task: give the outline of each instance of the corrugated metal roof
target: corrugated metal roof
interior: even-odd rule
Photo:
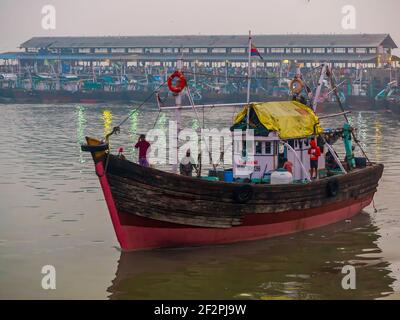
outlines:
[[[189,35],[185,36],[117,36],[95,37],[34,37],[27,41],[21,44],[21,48],[57,48],[108,47],[112,48],[123,47],[247,47],[248,41],[248,36],[242,35],[212,35],[208,36],[194,35]],[[286,35],[253,35],[253,41],[259,47],[377,47],[382,44],[394,48],[398,48],[389,34],[321,34],[317,35],[305,34],[288,34]]]

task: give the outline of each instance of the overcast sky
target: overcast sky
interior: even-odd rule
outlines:
[[[390,33],[398,45],[400,45],[400,26],[399,22],[400,0],[248,0],[82,0],[0,0],[0,52],[16,50],[21,43],[33,36],[69,36],[124,35],[230,34],[246,34],[251,29],[254,34],[321,33]],[[50,4],[56,8],[56,30],[42,30],[42,6]],[[343,16],[341,8],[346,5],[353,5],[356,9],[356,30],[344,30],[341,23]]]

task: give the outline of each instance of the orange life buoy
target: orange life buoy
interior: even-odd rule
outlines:
[[[169,90],[174,93],[179,93],[186,87],[187,83],[186,79],[183,74],[183,73],[179,71],[176,71],[169,76],[167,81]],[[175,87],[173,84],[173,81],[176,77],[177,79]]]
[[[302,81],[300,79],[296,78],[290,82],[289,87],[292,93],[299,94],[303,89],[304,85]]]

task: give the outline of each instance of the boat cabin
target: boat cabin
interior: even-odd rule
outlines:
[[[292,180],[309,180],[310,158],[308,151],[310,147],[310,141],[323,132],[318,119],[310,108],[298,102],[290,101],[286,102],[271,102],[252,104],[241,111],[237,116],[231,129],[234,133],[233,160],[233,178],[238,179],[263,179],[283,166],[283,159],[287,158],[293,165],[292,172]],[[318,168],[325,168],[325,161],[323,144],[319,143],[321,154],[319,158]],[[252,136],[247,129],[252,129]]]

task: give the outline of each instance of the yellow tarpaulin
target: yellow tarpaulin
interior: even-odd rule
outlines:
[[[318,118],[310,108],[297,101],[280,101],[276,102],[253,103],[249,105],[255,112],[257,117],[262,125],[266,127],[270,131],[276,131],[281,139],[300,138],[322,133],[324,131],[319,124]],[[233,124],[237,124],[243,120],[247,115],[247,111],[248,105],[243,110],[238,113]]]

